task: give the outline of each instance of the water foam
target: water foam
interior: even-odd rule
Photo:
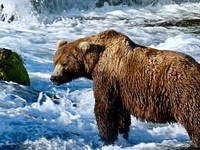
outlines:
[[[80,14],[79,11],[86,11],[93,10],[98,7],[104,7],[108,5],[113,6],[120,5],[143,6],[150,6],[165,5],[177,3],[192,2],[199,2],[199,0],[148,0],[150,1],[142,0],[133,0],[129,1],[125,0],[72,0],[74,1],[68,0],[16,0],[18,1],[10,0],[0,0],[0,4],[2,4],[3,8],[4,9],[0,9],[0,20],[2,21],[11,22],[15,20],[25,21],[32,22],[38,22],[36,21],[47,23],[52,23],[54,19],[55,20],[59,18],[62,18],[62,15],[67,16],[65,15],[73,14],[73,16],[76,16],[76,13]]]
[[[120,136],[115,145],[104,146],[100,138],[94,114],[94,99],[92,82],[83,78],[74,81],[59,87],[52,85],[49,78],[53,70],[53,57],[56,41],[63,38],[70,42],[81,37],[85,37],[99,32],[111,28],[124,33],[137,43],[147,46],[152,46],[164,49],[168,48],[191,54],[197,58],[200,58],[200,36],[191,32],[190,26],[185,27],[169,26],[157,26],[158,23],[167,21],[176,22],[177,18],[184,20],[187,18],[199,17],[199,3],[192,4],[190,3],[178,5],[177,4],[161,6],[136,7],[134,6],[109,6],[108,3],[101,8],[94,8],[94,10],[79,10],[75,8],[63,12],[59,15],[55,13],[42,13],[36,10],[31,1],[23,4],[23,0],[17,1],[4,0],[5,7],[11,3],[13,8],[10,13],[19,11],[14,6],[16,4],[28,11],[21,11],[21,17],[30,16],[29,21],[24,21],[18,20],[9,24],[6,22],[0,22],[0,43],[1,47],[7,47],[20,53],[25,60],[25,65],[31,77],[31,87],[23,87],[13,83],[7,82],[0,83],[0,122],[2,123],[0,127],[0,149],[14,149],[18,148],[27,149],[123,149],[133,149],[137,150],[152,149],[176,149],[186,148],[192,144],[184,128],[178,124],[162,124],[142,123],[132,116],[129,140],[127,141]],[[33,22],[29,12],[36,12],[36,20],[39,19],[38,24]],[[49,20],[50,24],[45,24],[45,19]],[[25,4],[30,5],[25,8]]]

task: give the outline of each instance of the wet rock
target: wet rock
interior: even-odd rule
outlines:
[[[30,85],[30,79],[26,69],[23,64],[23,62],[21,58],[16,52],[11,52],[13,51],[4,48],[0,48],[0,80],[8,81],[12,81],[17,83],[20,84],[28,86]]]
[[[16,16],[14,14],[10,15],[7,14],[3,12],[4,8],[4,5],[2,4],[0,4],[0,21],[7,21],[9,23],[14,22],[12,21],[17,20]]]
[[[105,2],[106,3],[110,5],[113,5],[114,6],[122,4],[127,5],[131,5],[133,3],[132,0],[128,1],[120,0],[98,0],[96,4],[96,7],[100,7],[104,6]]]

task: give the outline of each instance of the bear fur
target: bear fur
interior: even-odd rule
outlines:
[[[107,144],[113,144],[117,139],[118,134],[123,134],[124,139],[128,137],[130,123],[130,114],[141,120],[158,123],[167,123],[178,122],[185,127],[192,141],[196,147],[200,148],[200,66],[192,57],[175,51],[163,50],[159,50],[138,45],[133,42],[124,34],[111,30],[107,30],[95,35],[70,42],[58,41],[57,48],[54,58],[54,62],[55,68],[51,80],[54,84],[58,85],[69,82],[80,77],[85,77],[94,81],[95,113],[97,123],[101,139]]]

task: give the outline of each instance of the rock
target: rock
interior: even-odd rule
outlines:
[[[16,15],[13,14],[9,15],[5,13],[4,13],[3,9],[4,11],[4,5],[2,4],[0,4],[0,21],[4,21],[2,22],[7,21],[9,23],[13,22],[14,20],[18,20],[17,19]]]
[[[11,108],[15,108],[27,106],[31,105],[33,103],[37,102],[41,105],[48,99],[52,100],[55,104],[60,104],[60,98],[54,94],[41,91],[30,86],[25,86],[18,84],[9,82],[1,81],[0,82],[0,96],[1,94],[0,103],[0,109],[2,108],[6,109]]]
[[[20,84],[28,86],[30,85],[30,79],[26,69],[23,64],[23,62],[21,58],[16,52],[11,52],[13,51],[4,48],[0,48],[0,80],[8,81],[12,81],[17,83]]]

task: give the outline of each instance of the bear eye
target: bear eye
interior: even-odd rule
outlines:
[[[67,67],[67,63],[65,63],[61,65],[65,68]]]

